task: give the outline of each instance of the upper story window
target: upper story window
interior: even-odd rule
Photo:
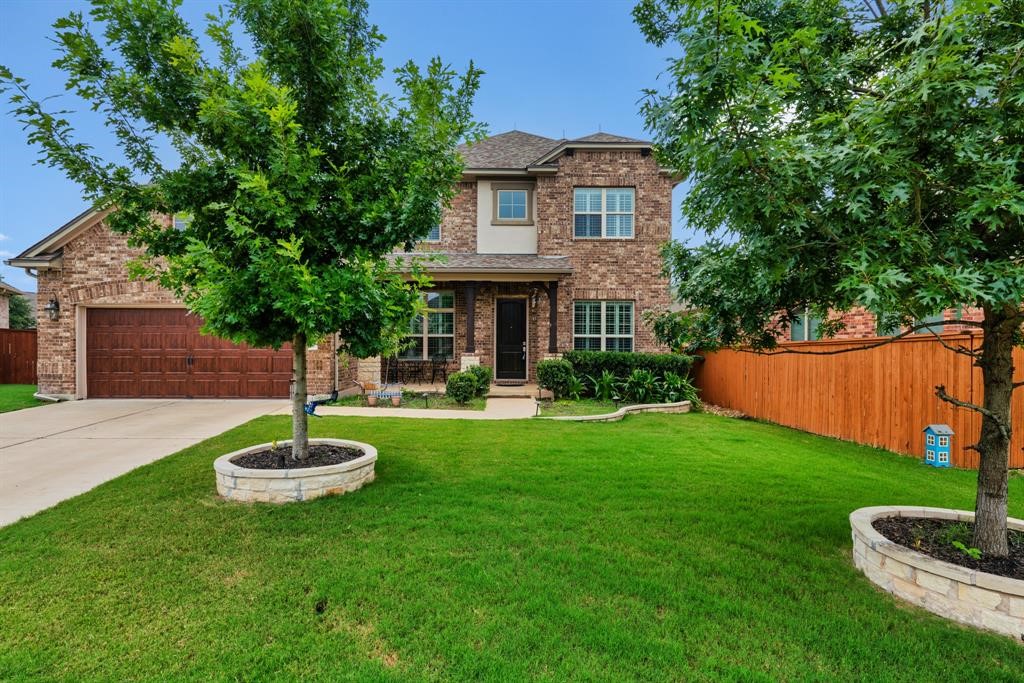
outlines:
[[[426,242],[439,242],[441,238],[441,227],[439,224],[431,228],[424,240]]]
[[[493,183],[492,187],[493,197],[493,206],[492,225],[533,225],[533,189],[531,185],[511,183]]]
[[[175,214],[173,217],[173,228],[181,232],[187,229],[192,220],[190,214]]]
[[[631,188],[576,188],[574,195],[574,238],[632,238],[634,234],[634,203],[635,190]]]

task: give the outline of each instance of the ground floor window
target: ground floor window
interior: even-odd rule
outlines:
[[[400,358],[415,360],[425,360],[442,357],[448,359],[454,357],[454,293],[450,291],[436,291],[424,293],[427,310],[425,315],[417,315],[410,322],[410,328],[407,337],[409,344],[401,353]]]
[[[790,337],[792,341],[815,341],[820,340],[821,336],[819,330],[821,319],[814,316],[805,310],[792,323],[790,329]]]
[[[633,351],[634,323],[633,302],[625,301],[576,301],[574,305],[574,349],[579,350],[612,351]]]

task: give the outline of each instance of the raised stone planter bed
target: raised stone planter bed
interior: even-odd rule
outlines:
[[[854,564],[873,582],[887,591],[909,602],[941,616],[968,625],[1004,634],[1024,643],[1024,581],[973,570],[935,559],[890,541],[872,527],[872,522],[878,518],[897,517],[944,519],[974,523],[974,512],[937,508],[902,506],[881,506],[857,509],[850,516],[852,531]],[[1009,528],[1024,531],[1024,520],[1010,518]]]
[[[287,503],[352,492],[373,481],[377,450],[368,444],[340,439],[309,439],[310,445],[321,444],[356,448],[363,451],[363,455],[353,460],[337,464],[318,467],[281,469],[251,469],[238,466],[231,461],[239,456],[270,449],[272,444],[267,443],[249,447],[218,457],[214,463],[218,492],[224,499],[251,502]],[[287,446],[291,441],[282,441],[278,446]]]
[[[686,413],[691,411],[691,401],[682,401],[681,402],[654,404],[641,404],[624,406],[611,413],[592,415],[566,416],[557,416],[541,417],[541,419],[564,421],[593,422],[614,422],[622,420],[629,413],[653,412],[670,413]]]

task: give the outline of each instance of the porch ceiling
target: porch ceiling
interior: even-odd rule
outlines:
[[[484,281],[552,281],[574,272],[567,256],[545,256],[529,254],[483,254],[471,253],[416,252],[390,255],[390,260],[399,272],[411,271],[410,259],[415,258],[435,281],[479,280]]]

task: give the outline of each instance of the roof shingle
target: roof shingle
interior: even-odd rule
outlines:
[[[543,256],[528,254],[492,254],[425,252],[413,252],[409,253],[394,253],[389,256],[391,263],[396,264],[398,258],[407,259],[398,270],[409,271],[407,258],[420,257],[426,258],[435,255],[445,257],[442,261],[433,261],[426,265],[426,270],[434,272],[518,272],[527,273],[536,272],[571,273],[573,270],[567,256]]]

